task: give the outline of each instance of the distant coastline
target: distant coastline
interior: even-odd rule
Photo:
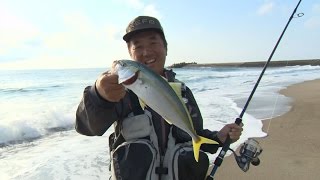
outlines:
[[[263,67],[266,63],[266,61],[258,61],[254,62],[244,62],[224,63],[211,63],[199,64],[195,62],[188,63],[186,62],[179,63],[168,66],[168,68],[181,68],[200,67]],[[288,60],[274,61],[270,61],[269,66],[270,67],[278,67],[289,66],[304,65],[308,65],[315,66],[320,65],[320,59],[307,59],[305,60]]]

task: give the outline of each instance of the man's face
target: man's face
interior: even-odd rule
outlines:
[[[152,31],[148,31],[146,32],[142,32],[138,33],[132,37],[128,43],[128,50],[130,55],[133,60],[137,61],[146,65],[150,68],[157,73],[161,75],[163,74],[164,66],[167,53],[167,49],[165,48],[164,43],[159,33]]]

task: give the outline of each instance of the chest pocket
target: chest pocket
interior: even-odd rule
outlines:
[[[119,145],[116,149],[111,152],[111,156],[112,160],[111,163],[111,174],[112,172],[111,179],[114,180],[151,180],[156,179],[157,175],[155,173],[155,167],[157,163],[157,151],[153,144],[149,140],[143,139],[139,139],[128,142],[125,142]]]
[[[122,129],[121,133],[124,138],[126,142],[150,136],[151,133],[153,129],[152,125],[152,121],[150,117],[146,114],[142,114],[140,115],[129,117],[127,118],[122,121]]]
[[[157,179],[158,175],[156,174],[155,170],[160,161],[158,146],[157,137],[155,133],[152,121],[151,113],[143,110],[139,105],[136,95],[129,91],[131,101],[132,111],[134,111],[121,121],[120,130],[121,137],[123,138],[123,142],[115,147],[110,154],[111,164],[110,162],[111,170],[111,180],[150,180]]]

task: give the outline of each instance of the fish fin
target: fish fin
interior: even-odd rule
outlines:
[[[142,109],[145,109],[146,105],[146,104],[143,100],[139,98],[139,103]]]
[[[182,99],[181,86],[183,85],[179,82],[169,82],[169,84],[178,96],[181,100]]]
[[[172,125],[172,123],[166,119],[165,120],[168,124]]]
[[[188,109],[184,100],[183,101],[182,92],[182,83],[180,82],[169,82],[169,84],[171,87],[175,92],[179,98],[182,103],[182,104],[184,108],[187,113],[189,121],[192,127],[193,130],[194,128],[191,116],[190,117],[190,113]]]
[[[219,143],[213,140],[203,137],[199,136],[200,140],[197,142],[193,140],[192,141],[193,145],[194,157],[197,162],[198,162],[199,157],[199,153],[201,144],[219,144]]]

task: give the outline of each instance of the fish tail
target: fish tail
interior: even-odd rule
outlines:
[[[198,162],[199,157],[199,153],[201,144],[219,144],[219,143],[213,140],[203,137],[199,136],[199,140],[197,142],[193,140],[192,139],[193,147],[194,157],[197,162]]]

